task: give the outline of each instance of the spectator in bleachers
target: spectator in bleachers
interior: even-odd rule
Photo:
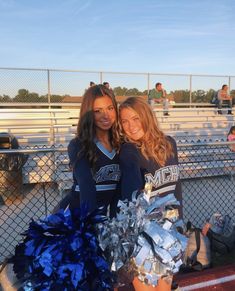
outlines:
[[[227,136],[227,140],[231,142],[232,141],[234,141],[235,143],[235,126],[232,126],[229,131],[228,135]],[[235,144],[231,144],[233,145],[230,145],[230,149],[234,152],[235,152]]]
[[[224,84],[220,90],[219,90],[217,95],[218,101],[218,114],[222,114],[222,110],[221,110],[224,103],[229,108],[228,110],[228,114],[232,114],[232,97],[229,95],[228,90],[228,85]]]
[[[163,104],[164,116],[168,116],[169,115],[168,111],[169,105],[169,101],[167,97],[166,90],[163,88],[162,83],[159,82],[155,84],[155,88],[150,91],[149,96],[150,104],[153,105],[156,103],[161,103]]]
[[[92,87],[96,85],[93,81],[90,81],[89,86],[90,87]]]
[[[103,85],[109,89],[111,89],[110,86],[109,82],[103,82]]]
[[[103,85],[107,88],[112,91],[113,95],[114,94],[113,90],[110,86],[109,82],[103,82]]]

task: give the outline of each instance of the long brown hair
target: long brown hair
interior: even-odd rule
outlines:
[[[84,154],[88,160],[92,168],[94,167],[94,164],[97,158],[96,155],[94,140],[96,136],[96,129],[94,121],[93,106],[95,99],[104,96],[108,96],[112,101],[116,114],[116,120],[109,131],[109,139],[111,144],[114,149],[118,151],[120,143],[119,138],[119,132],[118,113],[117,104],[113,92],[103,85],[96,85],[91,87],[85,92],[80,110],[80,117],[78,122],[77,131],[77,136],[81,144],[81,150],[78,155]]]
[[[171,144],[164,133],[160,130],[157,119],[155,115],[150,107],[143,98],[139,97],[129,97],[120,105],[119,110],[120,114],[123,108],[130,108],[134,110],[139,116],[142,127],[143,127],[144,135],[140,140],[136,141],[132,140],[128,137],[127,137],[122,128],[122,133],[125,140],[136,144],[137,147],[140,148],[141,152],[146,159],[152,159],[156,161],[160,166],[164,166],[168,158],[173,155],[173,148]]]

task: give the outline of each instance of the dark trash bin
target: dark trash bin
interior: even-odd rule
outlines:
[[[12,135],[8,133],[0,133],[0,149],[1,153],[0,154],[0,196],[2,196],[0,199],[0,205],[3,204],[4,198],[8,199],[12,202],[21,194],[22,182],[22,168],[27,160],[28,156],[21,153],[3,153],[4,150],[13,149],[18,149],[19,145],[18,140]]]

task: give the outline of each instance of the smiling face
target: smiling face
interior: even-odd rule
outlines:
[[[96,131],[98,130],[104,131],[109,130],[112,126],[116,119],[116,112],[113,104],[111,98],[105,95],[106,96],[97,97],[94,102],[93,104],[93,108],[94,122],[96,127]]]
[[[125,107],[127,108],[122,108],[120,112],[120,120],[123,130],[127,137],[135,141],[137,141],[141,139],[144,135],[144,132],[143,127],[141,123],[140,118],[136,111],[133,109],[129,107]]]

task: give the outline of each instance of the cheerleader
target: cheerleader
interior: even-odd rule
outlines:
[[[110,214],[114,215],[116,208],[116,203],[119,197],[118,185],[120,178],[119,159],[118,155],[119,143],[118,125],[117,116],[117,104],[114,96],[111,90],[102,85],[96,85],[89,88],[84,95],[80,111],[80,116],[77,128],[77,136],[68,144],[68,152],[71,166],[73,173],[73,178],[74,182],[71,193],[60,202],[60,208],[66,208],[69,204],[71,208],[75,208],[84,203],[88,205],[90,210],[94,210],[97,207],[101,206],[110,207]]]
[[[113,290],[113,279],[110,268],[98,243],[95,225],[102,222],[107,218],[103,216],[102,208],[97,208],[103,206],[106,210],[110,207],[110,216],[114,216],[119,195],[118,186],[120,178],[119,159],[118,155],[119,143],[117,113],[117,105],[113,93],[103,85],[96,85],[91,87],[85,92],[80,111],[80,117],[77,128],[77,136],[69,143],[68,150],[74,181],[71,193],[60,202],[60,210],[38,222],[32,221],[24,234],[25,238],[16,248],[14,256],[7,262],[13,264],[13,273],[22,288],[17,290],[47,290],[94,291]],[[9,288],[12,282],[7,282]]]
[[[152,187],[151,191],[157,195],[164,196],[173,192],[180,204],[179,213],[182,218],[182,198],[181,185],[179,175],[179,170],[176,144],[173,138],[166,136],[159,128],[155,115],[147,103],[141,97],[130,97],[121,104],[119,109],[120,115],[120,121],[125,142],[121,147],[120,154],[120,165],[122,174],[121,181],[121,190],[122,198],[131,200],[132,191],[143,189],[146,183]],[[136,277],[133,283],[136,290],[170,290],[171,284],[163,280],[159,280],[159,285],[155,288],[141,284]]]

